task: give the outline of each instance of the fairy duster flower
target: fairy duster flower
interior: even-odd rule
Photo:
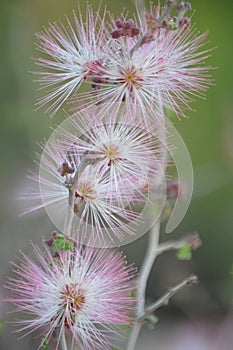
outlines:
[[[51,24],[41,32],[36,34],[37,38],[36,44],[37,49],[47,56],[44,58],[37,58],[36,63],[45,69],[34,73],[38,76],[37,81],[41,84],[41,88],[45,88],[49,91],[47,95],[43,97],[37,102],[37,106],[49,105],[47,111],[54,115],[68,98],[75,92],[77,92],[81,84],[90,76],[99,72],[105,59],[105,54],[108,49],[108,41],[105,34],[106,29],[105,24],[105,13],[101,19],[99,11],[94,15],[91,5],[88,5],[86,13],[86,18],[83,19],[80,7],[78,16],[74,13],[75,27],[72,26],[70,20],[66,17],[66,26],[60,22]]]
[[[72,336],[73,342],[77,344],[80,350],[112,350],[112,339],[119,335],[119,326],[131,324],[134,308],[134,298],[130,296],[135,288],[135,268],[127,265],[122,254],[114,250],[108,250],[79,246],[75,244],[68,249],[63,251],[57,250],[54,255],[49,247],[45,246],[43,250],[32,243],[33,259],[22,253],[18,264],[14,263],[15,271],[15,276],[8,279],[6,287],[12,292],[7,301],[15,303],[17,312],[23,312],[28,316],[23,320],[16,323],[22,327],[17,331],[28,334],[42,328],[41,336],[50,341],[55,331],[58,336],[57,349],[63,332]]]
[[[64,128],[58,126],[57,131],[65,140],[62,146],[68,148],[73,147],[80,155],[86,152],[86,158],[96,162],[96,167],[102,176],[107,176],[109,180],[109,186],[113,190],[108,193],[109,198],[117,193],[117,197],[120,201],[128,196],[128,200],[132,197],[140,195],[141,189],[137,184],[139,180],[149,181],[150,177],[156,177],[160,171],[162,164],[160,160],[164,148],[161,141],[158,136],[157,125],[151,123],[151,127],[145,130],[143,122],[139,123],[135,126],[135,115],[131,112],[125,113],[124,109],[119,111],[118,108],[109,108],[109,104],[104,104],[100,110],[96,107],[87,109],[69,118],[66,122]]]
[[[155,10],[151,4],[150,13],[144,13],[144,19],[141,14],[132,19],[126,19],[124,15],[115,22],[111,13],[107,19],[105,11],[102,18],[98,12],[94,17],[92,9],[88,6],[86,20],[83,20],[80,12],[79,19],[75,14],[75,29],[67,19],[68,28],[61,24],[50,25],[44,32],[38,34],[37,48],[49,57],[35,60],[46,70],[37,73],[42,87],[48,88],[49,93],[39,101],[38,106],[49,104],[48,110],[54,114],[67,99],[71,99],[76,109],[84,108],[90,105],[101,105],[104,101],[113,104],[123,102],[127,111],[134,109],[134,113],[137,120],[144,119],[146,126],[150,125],[150,120],[154,117],[161,121],[163,117],[163,109],[168,108],[183,117],[185,109],[191,109],[190,104],[196,96],[203,97],[204,93],[211,81],[208,71],[210,67],[203,67],[204,60],[209,57],[209,50],[205,48],[207,33],[199,34],[195,26],[191,26],[191,20],[183,15],[192,9],[190,3],[177,1],[167,1],[165,8],[161,10],[159,5]],[[87,91],[79,93],[79,86],[86,81],[89,85]],[[176,5],[177,17],[171,14]]]
[[[40,203],[26,209],[24,213],[32,212],[41,208],[45,208],[50,218],[59,229],[63,231],[66,220],[70,192],[70,188],[74,187],[75,198],[74,207],[69,209],[75,213],[73,228],[73,235],[82,242],[88,241],[90,237],[98,237],[100,246],[108,246],[108,243],[113,244],[116,238],[118,243],[123,239],[125,235],[133,235],[139,218],[132,210],[119,205],[120,202],[119,197],[128,198],[121,193],[116,191],[111,185],[108,174],[102,174],[94,164],[89,164],[84,154],[78,154],[74,147],[63,147],[58,140],[51,141],[43,145],[43,154],[39,158],[40,172],[39,177],[35,172],[29,175],[30,180],[39,185],[39,190],[32,191],[22,194],[21,199],[40,201]],[[128,223],[134,222],[133,225],[129,227]],[[83,162],[85,166],[81,166]]]
[[[145,17],[145,22],[141,19],[133,21],[122,18],[115,21],[110,16],[110,22],[112,26],[112,44],[106,53],[108,57],[104,69],[97,75],[92,77],[95,83],[93,92],[86,92],[73,99],[74,103],[79,100],[83,104],[90,99],[89,104],[100,104],[104,102],[111,104],[122,102],[127,111],[131,111],[133,106],[137,120],[144,119],[146,126],[150,125],[150,120],[154,117],[159,121],[163,117],[163,109],[168,108],[180,116],[184,116],[184,110],[191,109],[190,104],[196,97],[204,98],[204,93],[211,82],[211,78],[207,72],[212,68],[203,66],[204,61],[209,57],[209,50],[203,48],[206,43],[207,32],[200,34],[195,27],[190,25],[190,19],[183,16],[187,10],[191,10],[191,4],[181,2],[177,7],[178,17],[172,17],[169,11],[161,11],[159,6],[155,12],[151,6],[150,12]]]

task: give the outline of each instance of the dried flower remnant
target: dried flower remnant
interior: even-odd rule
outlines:
[[[26,318],[17,324],[22,332],[28,334],[38,329],[42,330],[42,335],[49,341],[54,333],[61,335],[65,328],[81,350],[88,350],[101,349],[108,350],[112,349],[112,338],[118,334],[119,330],[118,326],[123,324],[127,325],[131,323],[134,309],[135,298],[131,297],[131,291],[135,289],[135,267],[127,266],[124,257],[118,251],[112,250],[97,249],[89,247],[84,248],[75,243],[75,249],[64,251],[57,250],[55,258],[46,246],[42,249],[32,244],[34,260],[22,253],[19,264],[15,264],[15,277],[9,278],[6,286],[11,292],[11,296],[6,300],[16,305],[16,311],[26,313]]]

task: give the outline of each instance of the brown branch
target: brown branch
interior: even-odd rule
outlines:
[[[139,319],[140,322],[144,322],[146,318],[150,315],[156,310],[161,307],[168,304],[171,298],[172,297],[176,294],[182,290],[186,287],[192,286],[198,283],[198,279],[196,275],[191,275],[191,276],[179,283],[173,287],[166,293],[156,301],[146,308],[144,315]]]
[[[69,186],[68,191],[69,189],[68,207],[67,212],[67,216],[64,230],[65,230],[64,234],[72,238],[72,227],[74,216],[75,192],[79,179],[80,174],[82,173],[86,165],[87,161],[86,156],[85,158],[86,152],[83,156],[75,175],[72,182],[71,186]]]
[[[157,255],[159,255],[167,251],[174,250],[178,250],[184,246],[185,244],[189,244],[192,250],[195,250],[200,247],[202,243],[198,233],[195,232],[186,236],[179,240],[170,240],[159,244],[157,251]]]

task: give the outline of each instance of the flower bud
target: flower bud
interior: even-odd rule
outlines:
[[[134,21],[131,19],[129,19],[129,20],[125,22],[124,27],[124,29],[128,30],[133,28],[134,24]]]
[[[117,39],[121,37],[122,36],[122,32],[119,30],[114,30],[111,34],[111,35],[113,39]]]
[[[186,239],[187,243],[190,245],[193,250],[195,250],[199,248],[202,244],[202,242],[198,233],[194,233],[189,235],[188,235]]]
[[[115,21],[115,24],[117,28],[123,28],[124,26],[124,22],[121,20],[119,19]]]
[[[133,37],[139,35],[140,31],[139,28],[133,27],[131,30],[131,36]]]
[[[146,13],[145,17],[146,19],[147,24],[150,24],[154,19],[154,18],[153,14],[149,13]]]
[[[182,26],[189,27],[191,22],[190,18],[186,17],[185,17],[181,19],[179,23],[179,26],[182,27]]]

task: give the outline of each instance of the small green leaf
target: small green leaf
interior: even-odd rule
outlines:
[[[54,260],[57,265],[57,266],[61,267],[62,265],[59,257],[55,257]]]
[[[48,339],[47,338],[43,338],[42,341],[41,349],[44,350],[49,350],[48,343],[49,345]]]
[[[67,250],[73,251],[74,247],[74,245],[70,240],[65,238],[65,236],[61,234],[57,234],[54,243],[54,247],[58,250],[65,251],[69,251]]]
[[[159,318],[154,314],[152,314],[148,316],[145,320],[149,323],[154,326],[157,322],[158,324]]]
[[[137,297],[136,296],[136,292],[137,294],[136,290],[134,290],[130,292],[129,296],[133,298]]]
[[[74,245],[71,241],[67,240],[65,243],[65,250],[67,251],[68,250],[73,251],[74,247]]]
[[[55,248],[59,250],[63,250],[61,251],[65,250],[65,243],[66,243],[64,239],[56,239],[54,243]]]
[[[131,327],[132,326],[121,324],[123,325],[118,326],[127,333],[130,331]]]
[[[115,347],[113,347],[112,350],[121,350],[119,348]]]
[[[173,30],[179,29],[178,28],[177,24],[173,21],[171,21],[173,20],[169,21],[170,28]]]
[[[59,239],[63,239],[64,241],[65,237],[63,234],[56,234],[56,240]]]
[[[177,254],[177,258],[180,260],[191,260],[192,256],[192,252],[190,244],[186,244],[178,250]]]

